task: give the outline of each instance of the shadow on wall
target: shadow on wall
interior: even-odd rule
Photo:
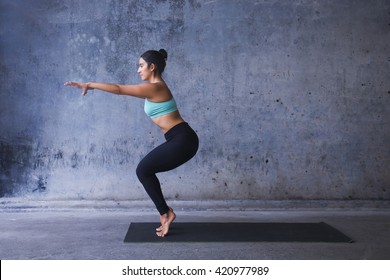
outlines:
[[[33,149],[31,144],[31,140],[25,139],[18,139],[12,142],[0,137],[0,197],[13,196],[26,192],[37,193],[45,192],[46,188],[46,177],[42,175],[36,175],[37,167],[37,163],[32,162]]]

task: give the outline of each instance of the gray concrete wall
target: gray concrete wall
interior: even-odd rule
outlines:
[[[168,198],[180,200],[247,199],[389,199],[390,167],[389,147],[390,139],[390,72],[389,1],[345,0],[317,1],[306,0],[288,1],[281,0],[155,1],[94,0],[90,1],[0,0],[1,87],[0,92],[0,197],[37,197],[41,199],[148,199],[135,174],[136,164],[149,150],[163,141],[163,136],[143,112],[143,100],[107,94],[97,91],[83,98],[76,89],[62,87],[64,82],[70,80],[139,83],[136,64],[141,53],[148,49],[166,48],[169,56],[165,77],[175,96],[183,116],[199,134],[201,141],[199,153],[192,161],[176,170],[159,175]]]

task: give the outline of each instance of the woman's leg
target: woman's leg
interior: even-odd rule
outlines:
[[[168,212],[169,208],[164,198],[159,180],[156,175],[156,173],[168,171],[173,169],[179,166],[189,159],[183,156],[181,149],[176,150],[175,145],[168,142],[166,142],[153,150],[140,162],[136,170],[137,175],[140,181],[143,185],[147,193],[150,197],[154,203],[157,209],[161,215]]]
[[[158,235],[163,236],[168,232],[169,225],[176,217],[172,209],[169,208],[166,202],[162,192],[160,183],[155,173],[169,171],[183,164],[194,156],[198,148],[199,143],[195,132],[187,125],[183,125],[166,134],[167,141],[153,150],[141,160],[136,170],[138,178],[143,185],[146,191],[154,203],[161,216],[160,218],[162,226],[158,230]],[[168,223],[167,227],[163,226]]]
[[[136,172],[138,178],[144,187],[147,193],[155,205],[161,216],[162,215],[168,212],[169,208],[166,202],[162,192],[161,187],[159,180],[156,175],[156,173],[161,172],[160,170],[164,160],[164,144],[153,150],[141,160],[137,167]]]

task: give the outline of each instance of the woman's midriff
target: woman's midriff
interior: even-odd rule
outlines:
[[[185,122],[184,121],[179,112],[177,111],[165,115],[154,118],[152,118],[152,121],[162,130],[164,134],[168,131],[173,127],[183,122]]]

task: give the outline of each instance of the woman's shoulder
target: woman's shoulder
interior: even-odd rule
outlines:
[[[157,83],[152,83],[150,84],[153,88],[154,93],[152,97],[148,99],[150,100],[148,101],[157,102],[161,102],[166,101],[173,98],[173,96],[169,88],[165,83],[166,82],[159,82]]]

